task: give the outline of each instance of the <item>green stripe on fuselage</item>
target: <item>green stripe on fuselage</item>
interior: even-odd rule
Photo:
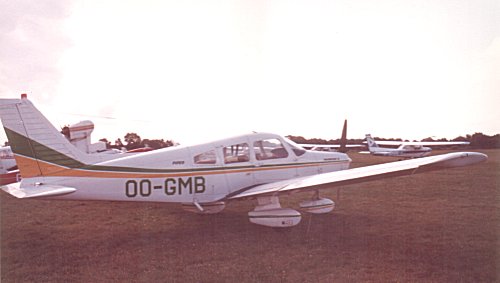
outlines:
[[[68,168],[83,168],[84,164],[66,155],[56,151],[50,148],[9,129],[5,128],[5,131],[9,140],[13,153],[34,159],[54,164]]]

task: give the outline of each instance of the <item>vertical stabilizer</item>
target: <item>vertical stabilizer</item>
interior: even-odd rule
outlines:
[[[60,171],[69,168],[79,168],[85,165],[98,162],[97,158],[88,155],[75,148],[35,107],[27,98],[24,94],[21,99],[0,99],[0,117],[22,176],[26,178],[42,176],[47,176],[56,171]]]
[[[368,146],[368,150],[371,152],[375,151],[379,148],[377,144],[373,139],[370,134],[366,134],[366,138]]]
[[[347,151],[347,120],[345,120],[340,141],[340,145],[339,152],[346,153]]]

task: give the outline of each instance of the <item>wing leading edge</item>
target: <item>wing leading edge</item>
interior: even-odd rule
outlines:
[[[471,143],[469,142],[462,141],[456,142],[450,141],[442,142],[437,141],[423,142],[413,142],[393,141],[374,141],[379,145],[404,145],[425,146],[441,146],[462,145],[468,145]]]
[[[409,160],[393,162],[345,170],[292,179],[256,186],[232,196],[228,199],[237,199],[253,197],[264,195],[271,195],[298,190],[312,190],[336,187],[339,186],[359,183],[397,176],[409,175],[448,168],[465,166],[481,162],[487,160],[487,155],[481,153],[471,152],[458,152]]]

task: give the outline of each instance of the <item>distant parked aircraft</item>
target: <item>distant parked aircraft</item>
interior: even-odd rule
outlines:
[[[374,141],[370,134],[367,134],[366,137],[367,142],[369,151],[372,155],[385,156],[399,157],[406,158],[413,158],[422,157],[429,154],[433,150],[429,147],[425,147],[425,145],[431,146],[456,145],[468,145],[470,142],[410,142],[388,141]],[[393,145],[400,146],[397,148],[391,148],[381,147],[378,145]]]
[[[0,147],[0,186],[6,184],[18,182],[20,179],[19,171],[16,164],[15,160],[14,155],[9,145],[8,146]]]

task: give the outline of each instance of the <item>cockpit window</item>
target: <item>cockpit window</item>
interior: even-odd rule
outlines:
[[[263,140],[255,141],[253,145],[257,160],[263,160],[272,159],[285,158],[289,155],[286,149],[284,148],[282,142],[277,139],[267,139]]]
[[[250,160],[249,157],[249,147],[247,143],[240,143],[242,144],[237,144],[229,146],[223,148],[224,160],[226,164],[233,163],[243,162],[247,162]]]
[[[285,141],[290,147],[295,154],[296,156],[300,156],[306,153],[306,150],[294,142],[286,138],[285,137]]]
[[[194,163],[197,164],[216,164],[216,155],[215,150],[211,150],[194,156]]]

